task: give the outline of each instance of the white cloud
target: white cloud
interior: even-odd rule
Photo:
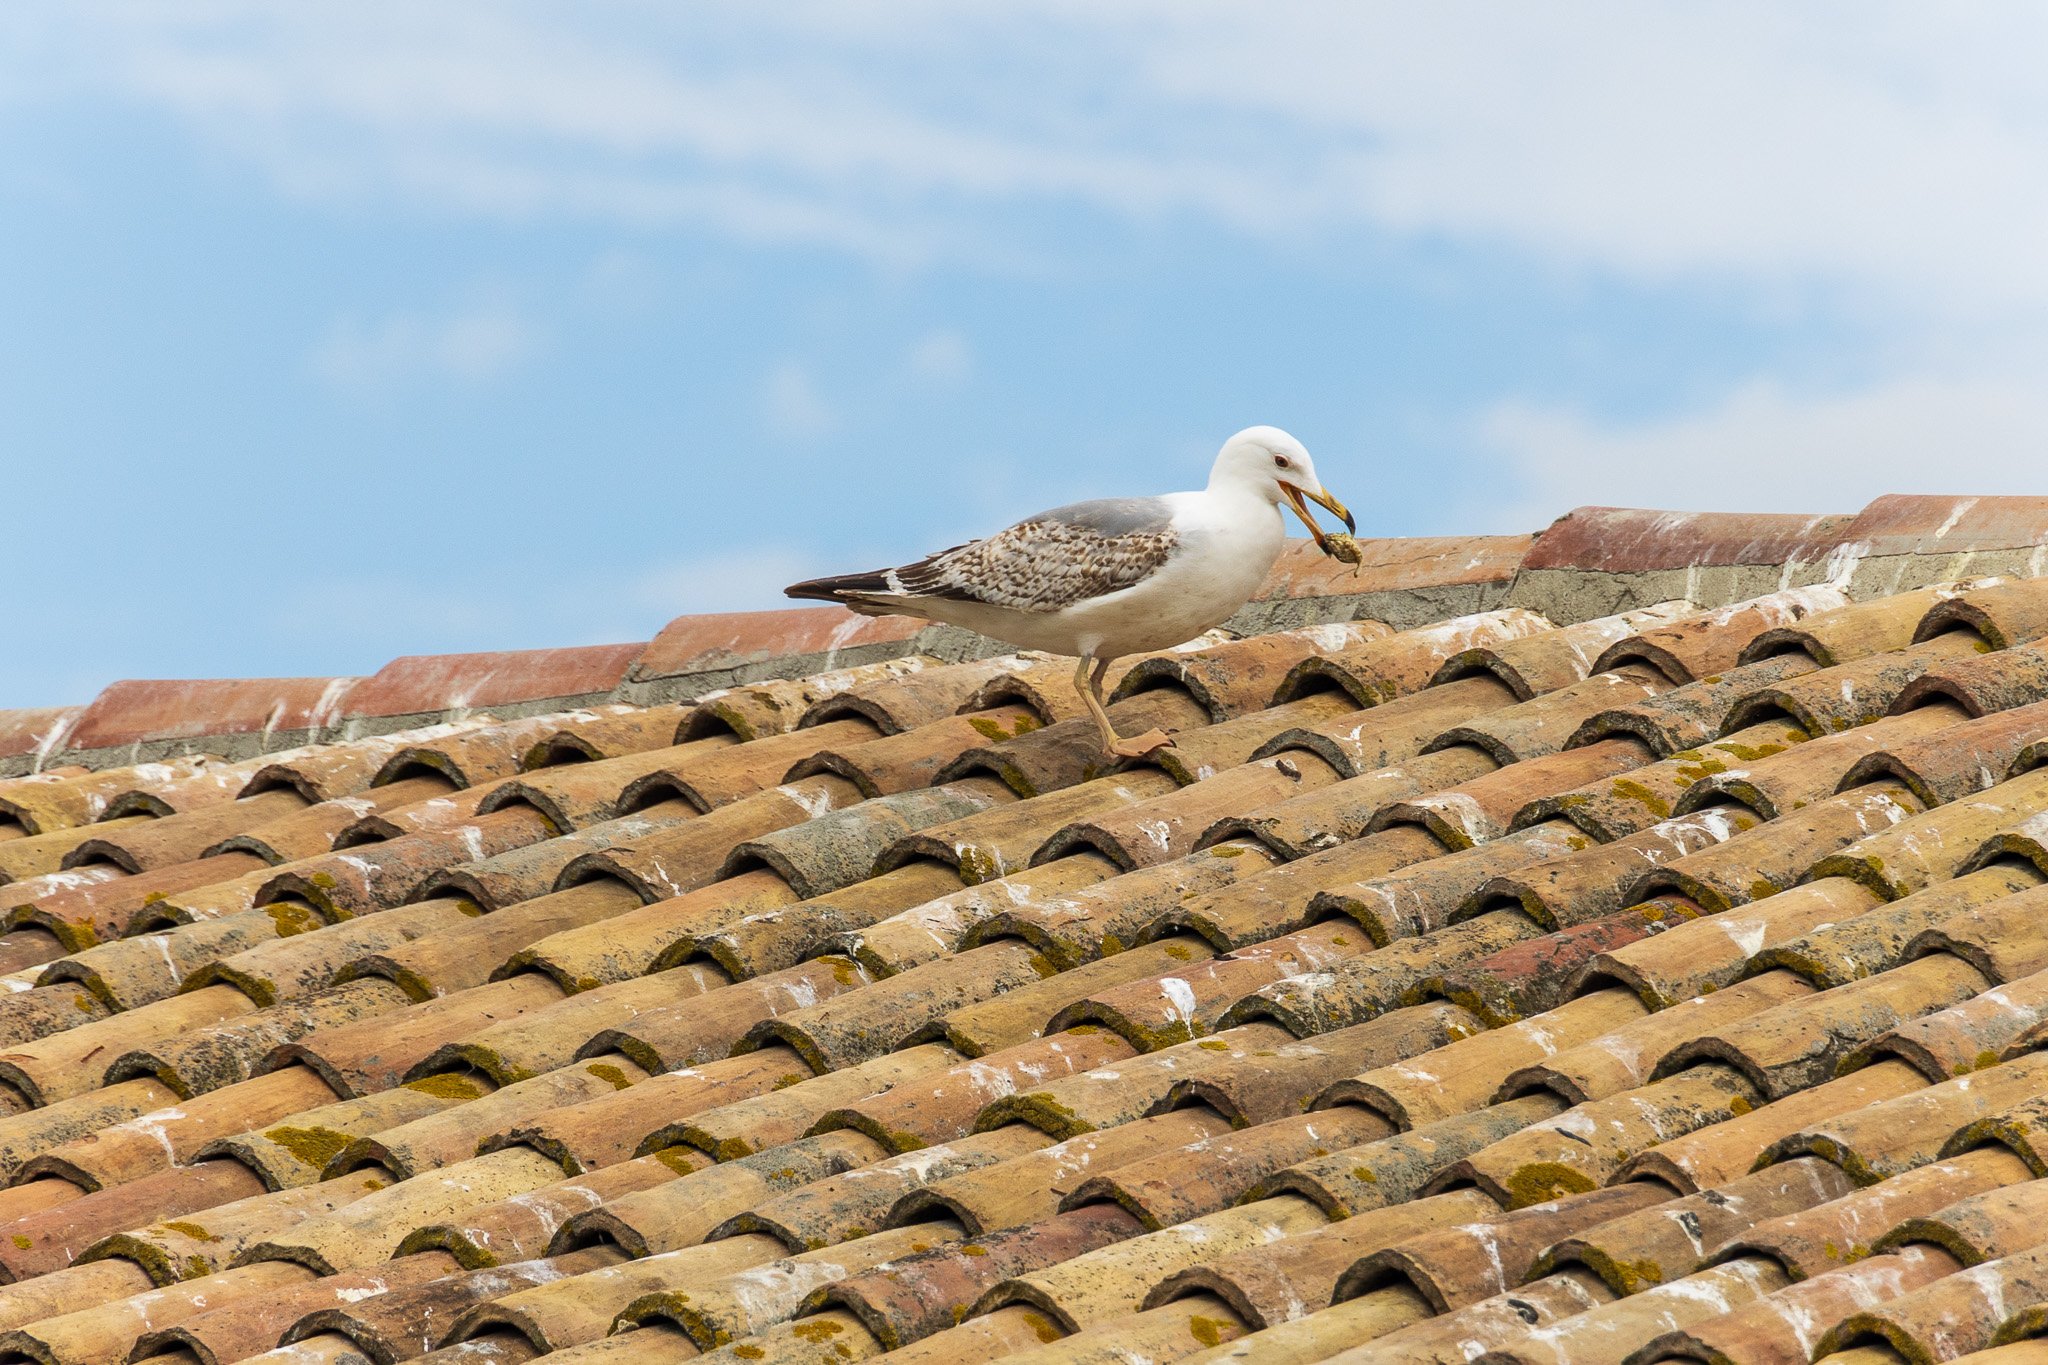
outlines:
[[[396,313],[371,321],[350,317],[337,320],[311,356],[313,371],[336,388],[381,389],[422,380],[487,381],[517,366],[536,352],[539,333],[512,310],[500,305],[487,305],[437,317],[415,312]]]
[[[794,362],[786,362],[774,368],[763,386],[762,415],[765,428],[777,436],[796,441],[812,441],[831,433],[838,425],[838,415],[818,390],[806,368]]]
[[[905,370],[914,379],[936,386],[954,386],[966,380],[973,370],[973,354],[967,339],[957,331],[942,329],[931,332],[914,345],[906,355]]]
[[[1556,408],[1504,405],[1484,420],[1481,442],[1504,460],[1517,494],[1505,507],[1487,491],[1461,500],[1496,530],[1536,530],[1570,507],[1591,504],[1702,510],[1852,512],[1883,493],[2039,494],[2048,445],[2048,393],[2034,376],[1906,377],[1856,391],[1801,397],[1766,379],[1743,386],[1707,410],[1649,422],[1616,422]]]
[[[1195,217],[1265,245],[1343,241],[1359,232],[1508,253],[1562,273],[1706,291],[1837,320],[1845,368],[1881,373],[1858,392],[1823,392],[1766,377],[1659,422],[1619,422],[1556,404],[1499,408],[1483,429],[1527,490],[1513,516],[1534,523],[1578,501],[1845,508],[1886,487],[2021,487],[2045,428],[2029,362],[2048,346],[2048,95],[2037,57],[2048,45],[2048,9],[2022,0],[1647,4],[1632,0],[1445,0],[1432,4],[1127,2],[668,5],[623,3],[590,13],[541,3],[427,7],[404,0],[178,6],[110,1],[0,13],[0,117],[33,117],[35,101],[108,93],[177,118],[211,150],[244,160],[293,197],[352,204],[383,201],[514,220],[569,216],[642,228],[684,224],[755,242],[820,244],[900,268],[944,256],[989,265],[1035,258],[1034,225],[1075,241],[1074,208],[1141,226]],[[355,385],[421,372],[475,377],[519,361],[533,340],[506,316],[459,334],[417,317],[344,326],[320,352],[321,373]],[[800,441],[833,431],[838,416],[806,369],[789,363],[766,378],[761,403],[769,429]],[[905,359],[907,373],[935,382],[966,371],[972,355],[936,334]]]
[[[383,195],[511,217],[569,213],[636,224],[688,222],[760,241],[815,241],[900,262],[946,250],[983,256],[1017,245],[1017,207],[1079,204],[1136,220],[1193,212],[1260,239],[1326,236],[1360,228],[1497,245],[1631,278],[1727,281],[1762,288],[1824,284],[1938,314],[1994,314],[2048,303],[2048,103],[2032,55],[2048,47],[2048,10],[2021,2],[1948,5],[1850,0],[1793,7],[1744,0],[1688,6],[1588,0],[1536,6],[1456,0],[1426,6],[1190,3],[718,7],[615,6],[597,24],[554,6],[453,7],[355,1],[297,6],[81,4],[14,21],[35,71],[0,71],[0,86],[97,85],[178,115],[210,142],[261,166],[292,194],[349,199]]]

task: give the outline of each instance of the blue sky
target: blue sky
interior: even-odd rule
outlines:
[[[396,654],[644,639],[676,613],[776,605],[785,581],[905,559],[1074,497],[1197,486],[1223,436],[1254,421],[1292,429],[1372,535],[1533,530],[1577,504],[1850,511],[1883,491],[2040,492],[2048,429],[2048,97],[2037,78],[2048,13],[2026,4],[1005,5],[17,3],[0,10],[0,487],[9,525],[0,707],[84,701],[112,678],[368,673]]]

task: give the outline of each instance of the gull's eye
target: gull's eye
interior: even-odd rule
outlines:
[[[1292,464],[1289,458],[1283,455],[1274,455],[1274,462],[1277,468],[1291,468]]]

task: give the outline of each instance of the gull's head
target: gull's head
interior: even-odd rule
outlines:
[[[1217,456],[1210,478],[1210,489],[1243,489],[1275,505],[1286,501],[1303,521],[1320,546],[1325,536],[1308,512],[1304,500],[1318,503],[1338,516],[1349,531],[1355,531],[1355,521],[1346,508],[1324,489],[1308,451],[1295,437],[1277,427],[1263,425],[1246,428],[1227,440]]]

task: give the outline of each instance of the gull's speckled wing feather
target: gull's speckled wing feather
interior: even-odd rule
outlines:
[[[791,587],[789,594],[844,602],[859,608],[861,598],[939,598],[975,602],[1025,612],[1052,612],[1135,585],[1156,572],[1171,558],[1179,543],[1167,502],[1156,497],[1088,501],[1046,511],[983,539],[947,549],[918,562],[893,569],[820,580]]]

